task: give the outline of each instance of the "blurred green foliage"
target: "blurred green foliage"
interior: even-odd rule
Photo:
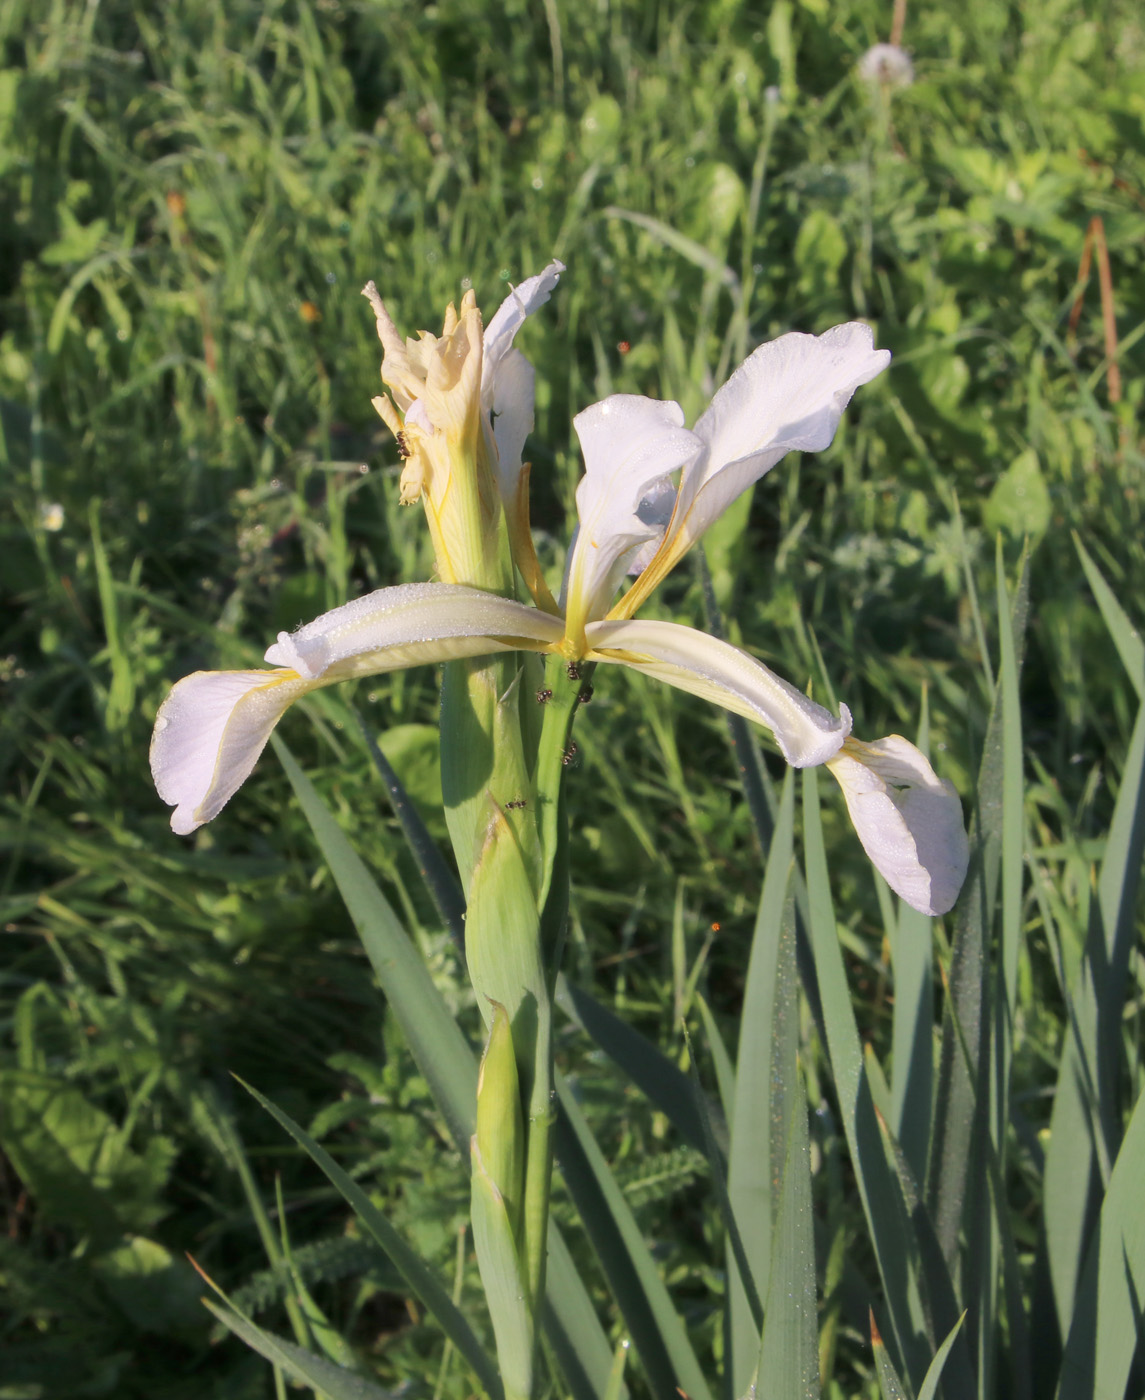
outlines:
[[[461,1370],[439,1373],[439,1334],[404,1302],[388,1265],[348,1237],[345,1208],[226,1077],[236,1071],[311,1129],[448,1277],[468,1198],[461,1166],[388,1018],[343,908],[275,764],[268,759],[220,820],[187,843],[171,836],[145,767],[149,723],[168,683],[196,667],[255,661],[273,633],[370,587],[429,575],[429,545],[416,513],[397,509],[397,457],[370,408],[380,355],[359,286],[373,276],[403,328],[430,327],[470,281],[485,309],[555,254],[570,264],[559,293],[525,334],[539,383],[532,484],[543,559],[559,570],[577,469],[571,414],[611,390],[677,397],[693,415],[746,350],[774,333],[863,316],[895,355],[893,371],[863,393],[829,454],[783,464],[711,547],[712,571],[734,634],[795,682],[846,697],[861,733],[913,730],[925,685],[938,767],[969,793],[989,707],[967,577],[990,580],[995,533],[1012,559],[1026,535],[1036,542],[1024,698],[1031,832],[1055,876],[1050,899],[1066,963],[1080,959],[1092,877],[1136,707],[1069,540],[1077,530],[1133,617],[1145,592],[1140,417],[1145,395],[1145,21],[1130,0],[1046,0],[907,11],[915,82],[893,92],[858,80],[857,59],[890,29],[889,7],[862,0],[481,4],[474,0],[232,0],[10,0],[0,13],[0,736],[4,1023],[0,1275],[12,1304],[0,1338],[1,1397],[266,1395],[264,1363],[213,1337],[183,1252],[273,1318],[292,1288],[255,1228],[255,1197],[293,1242],[307,1288],[382,1379],[467,1392]],[[680,1057],[676,1010],[693,970],[720,1017],[735,1023],[761,866],[720,716],[625,673],[607,677],[577,733],[583,762],[569,777],[577,893],[569,973]],[[414,672],[318,699],[290,721],[289,740],[407,921],[451,1005],[468,1015],[466,981],[391,818],[347,705],[365,712],[434,829],[434,676]],[[595,1058],[570,1024],[560,1051],[704,1356],[720,1354],[718,1214],[663,1118]],[[1040,1197],[1034,1161],[1063,1024],[1039,905],[1031,900],[1014,1092],[1030,1137],[1012,1163],[1015,1236],[1027,1250]],[[836,807],[823,812],[860,1025],[876,1045],[889,1039],[888,972],[871,876]],[[1109,244],[1123,388],[1113,403],[1094,276],[1075,336],[1067,328],[1086,228],[1099,215]],[[875,1393],[860,1313],[843,1315],[845,1393]],[[664,592],[673,615],[701,619],[700,593],[686,570]],[[1127,1016],[1139,1028],[1140,960]]]

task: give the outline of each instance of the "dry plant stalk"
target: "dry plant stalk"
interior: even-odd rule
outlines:
[[[1071,342],[1075,339],[1091,268],[1095,246],[1097,253],[1098,275],[1101,299],[1109,399],[1111,404],[1119,404],[1122,396],[1122,386],[1118,355],[1118,343],[1113,302],[1113,284],[1103,221],[1100,216],[1094,216],[1088,226],[1078,273],[1075,298],[1068,325],[1068,331]]]

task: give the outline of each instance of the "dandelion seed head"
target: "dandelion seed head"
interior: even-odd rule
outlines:
[[[885,85],[891,88],[898,88],[910,86],[914,79],[913,64],[908,54],[899,46],[880,42],[867,50],[857,64],[857,71],[860,78],[871,85]]]

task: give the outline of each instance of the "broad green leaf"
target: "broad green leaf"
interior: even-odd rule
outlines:
[[[596,1143],[568,1085],[557,1076],[559,1112],[554,1136],[559,1167],[623,1316],[654,1393],[672,1396],[678,1386],[693,1400],[712,1400],[707,1382],[632,1211]]]
[[[398,1269],[410,1288],[432,1314],[491,1395],[498,1395],[496,1371],[468,1324],[437,1277],[373,1204],[367,1195],[321,1146],[286,1113],[252,1087],[240,1080],[246,1090],[306,1152],[352,1208],[360,1222]]]
[[[141,1331],[154,1334],[182,1336],[200,1331],[204,1321],[200,1305],[201,1288],[192,1268],[185,1258],[175,1256],[154,1240],[135,1234],[108,1252],[93,1259],[92,1266],[102,1285],[132,1324]]]
[[[147,1230],[168,1212],[160,1198],[176,1151],[164,1136],[151,1136],[142,1155],[127,1145],[127,1134],[103,1111],[88,1101],[76,1086],[54,1076],[27,1070],[0,1070],[0,1144],[46,1220],[69,1226],[107,1245],[126,1230]]]
[[[1145,1295],[1145,1193],[1141,1190],[1145,1174],[1145,1095],[1140,1095],[1115,1164],[1078,1288],[1072,1322],[1063,1356],[1058,1400],[1119,1400],[1124,1395],[1142,1328],[1142,1299]]]
[[[1034,449],[1026,448],[1000,475],[983,507],[983,520],[987,530],[993,533],[1004,531],[1014,540],[1038,537],[1048,528],[1051,512],[1050,494]]]
[[[250,1347],[299,1383],[310,1387],[326,1400],[392,1400],[392,1394],[361,1376],[261,1328],[232,1309],[204,1299],[204,1304],[221,1323]]]
[[[781,936],[774,989],[773,1108],[772,1178],[779,1184],[773,1228],[768,1290],[758,1365],[769,1392],[788,1400],[816,1400],[820,1393],[815,1271],[815,1254],[808,1128],[808,1103],[798,1063],[799,1002],[794,953],[794,918],[790,903]]]
[[[784,785],[779,815],[766,868],[747,972],[736,1064],[736,1090],[728,1168],[728,1195],[752,1274],[761,1297],[767,1297],[772,1246],[772,1083],[775,1034],[774,999],[781,936],[793,850],[794,792],[793,770],[789,769]],[[730,1380],[734,1395],[747,1391],[759,1357],[759,1331],[729,1247],[728,1270],[729,1337],[731,1350]]]

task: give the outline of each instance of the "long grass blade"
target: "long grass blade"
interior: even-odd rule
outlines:
[[[465,902],[460,883],[426,827],[397,774],[381,749],[361,714],[354,711],[368,751],[385,787],[391,806],[418,865],[419,871],[443,921],[460,947],[464,947],[465,919]]]
[[[1113,591],[1082,544],[1079,535],[1074,531],[1074,542],[1087,578],[1107,628],[1139,699],[1145,702],[1145,646],[1140,633],[1118,601]]]
[[[1090,1243],[1063,1358],[1058,1400],[1090,1400],[1094,1397],[1120,1397],[1125,1394],[1133,1359],[1142,1335],[1145,1288],[1145,1194],[1141,1191],[1145,1172],[1145,1094],[1138,1101],[1111,1176],[1098,1224]]]
[[[296,1383],[308,1387],[327,1400],[392,1400],[394,1393],[383,1389],[365,1378],[261,1328],[230,1307],[222,1307],[209,1300],[204,1300],[204,1304],[220,1323],[254,1350],[291,1377]]]
[[[900,1362],[909,1376],[921,1382],[934,1348],[929,1336],[918,1281],[920,1266],[905,1200],[886,1159],[838,940],[819,808],[817,771],[810,767],[803,771],[803,819],[810,930],[826,1028],[828,1050],[843,1128],[883,1286]]]
[[[391,1260],[413,1292],[434,1316],[447,1336],[492,1397],[500,1396],[501,1388],[495,1365],[483,1349],[446,1289],[417,1253],[403,1239],[357,1184],[312,1137],[287,1114],[253,1087],[240,1080],[246,1090],[310,1157],[351,1207],[362,1226]]]
[[[918,1400],[935,1400],[948,1356],[957,1338],[965,1319],[964,1312],[947,1335],[929,1367],[918,1395]]]
[[[727,1190],[725,1155],[717,1145],[712,1130],[707,1097],[700,1082],[698,1069],[693,1055],[691,1059],[691,1081],[705,1136],[704,1151],[709,1164],[712,1185],[729,1247],[746,1294],[747,1301],[758,1330],[762,1333],[763,1321],[763,1305],[758,1292]],[[691,1050],[690,1036],[687,1042]]]
[[[607,1164],[567,1083],[557,1076],[559,1110],[554,1138],[558,1163],[625,1321],[654,1394],[671,1397],[679,1387],[693,1400],[712,1400],[706,1379],[628,1203]]]
[[[1062,1338],[1069,1335],[1074,1314],[1077,1281],[1086,1256],[1102,1192],[1108,1182],[1119,1139],[1119,1088],[1121,1016],[1133,931],[1135,901],[1145,847],[1145,708],[1142,704],[1137,717],[1107,839],[1082,962],[1069,1001],[1070,1019],[1062,1052],[1046,1156],[1044,1217],[1047,1262]]]
[[[916,1177],[925,1178],[932,1114],[934,1015],[934,999],[932,975],[933,935],[931,918],[900,902],[896,920],[892,953],[895,998],[892,1034],[893,1077],[892,1084],[892,1120],[896,1135]]]
[[[910,1394],[900,1378],[889,1354],[875,1320],[873,1309],[869,1315],[869,1325],[878,1383],[882,1400],[910,1400]]]
[[[931,919],[899,900],[889,929],[894,979],[892,1042],[893,1081],[892,1121],[896,1137],[917,1181],[925,1178],[933,1108],[933,1049],[934,1029],[933,928]],[[923,754],[929,754],[929,699],[924,687],[916,745]],[[880,891],[884,882],[880,879],[876,882]]]
[[[794,783],[790,769],[782,793],[778,818],[767,863],[748,967],[736,1064],[736,1092],[728,1170],[728,1193],[752,1273],[761,1295],[767,1297],[772,1246],[772,1110],[771,1095],[775,1036],[774,1001],[780,942],[793,851]],[[759,1335],[742,1281],[729,1256],[729,1334],[731,1349],[730,1375],[733,1394],[743,1395],[751,1382],[759,1354]]]
[[[990,972],[989,941],[993,924],[1002,852],[1003,791],[1007,759],[1002,680],[996,686],[983,750],[975,811],[971,825],[971,866],[957,910],[938,1072],[933,1139],[927,1191],[930,1210],[948,1266],[955,1273],[961,1235],[965,1228],[972,1259],[967,1272],[978,1287],[980,1276],[977,1260],[985,1242],[980,1235],[989,1218],[983,1133],[989,1130],[988,1118],[991,1029],[988,998]],[[1023,555],[1012,608],[1002,606],[998,626],[1011,629],[1015,670],[1020,671],[1028,610],[1029,560]],[[993,1326],[993,1316],[970,1319],[973,1325]],[[1005,587],[1000,575],[999,594],[1005,599]]]
[[[991,1142],[982,1141],[987,1173],[991,1156],[998,1162],[1004,1180],[1009,1117],[1010,1083],[1018,993],[1018,968],[1022,944],[1024,855],[1023,737],[1019,690],[1019,669],[1013,629],[1003,624],[999,629],[999,680],[1002,765],[1001,769],[1000,858],[1001,948],[993,979],[992,1005],[993,1033],[990,1039],[991,1079]],[[978,1243],[979,1255],[968,1267],[978,1267],[977,1310],[984,1324],[978,1327],[979,1393],[988,1393],[994,1386],[994,1358],[998,1329],[989,1321],[997,1316],[999,1271],[1003,1249],[1001,1230],[1009,1228],[998,1212],[981,1210],[979,1231],[970,1237]],[[1000,540],[997,549],[997,609],[1000,620],[1008,618],[1010,611]],[[1024,1334],[1024,1319],[1013,1319],[1012,1337]],[[1019,1370],[1027,1370],[1028,1357],[1014,1356]]]
[[[705,1132],[696,1103],[693,1083],[658,1047],[618,1017],[589,993],[573,985],[563,975],[558,979],[557,1000],[573,1012],[581,1027],[614,1062],[668,1118],[686,1143],[701,1152],[705,1152]],[[727,1128],[713,1103],[708,1110],[713,1119],[712,1130],[722,1151],[727,1151]]]
[[[706,1040],[715,1070],[719,1095],[728,1132],[730,1133],[734,1113],[735,1087],[735,1070],[712,1011],[703,997],[697,993],[697,1001],[704,1024]],[[727,1142],[720,1146],[726,1152]]]
[[[546,1336],[556,1357],[573,1400],[605,1400],[617,1382],[613,1368],[614,1357],[599,1321],[592,1301],[581,1279],[564,1238],[554,1222],[550,1220],[548,1236],[549,1249],[543,1317]],[[627,1400],[628,1388],[621,1378],[617,1400]]]
[[[331,814],[278,735],[271,739],[361,938],[393,1014],[398,1019],[418,1067],[427,1080],[456,1144],[466,1157],[474,1121],[477,1079],[475,1058],[400,921]]]

